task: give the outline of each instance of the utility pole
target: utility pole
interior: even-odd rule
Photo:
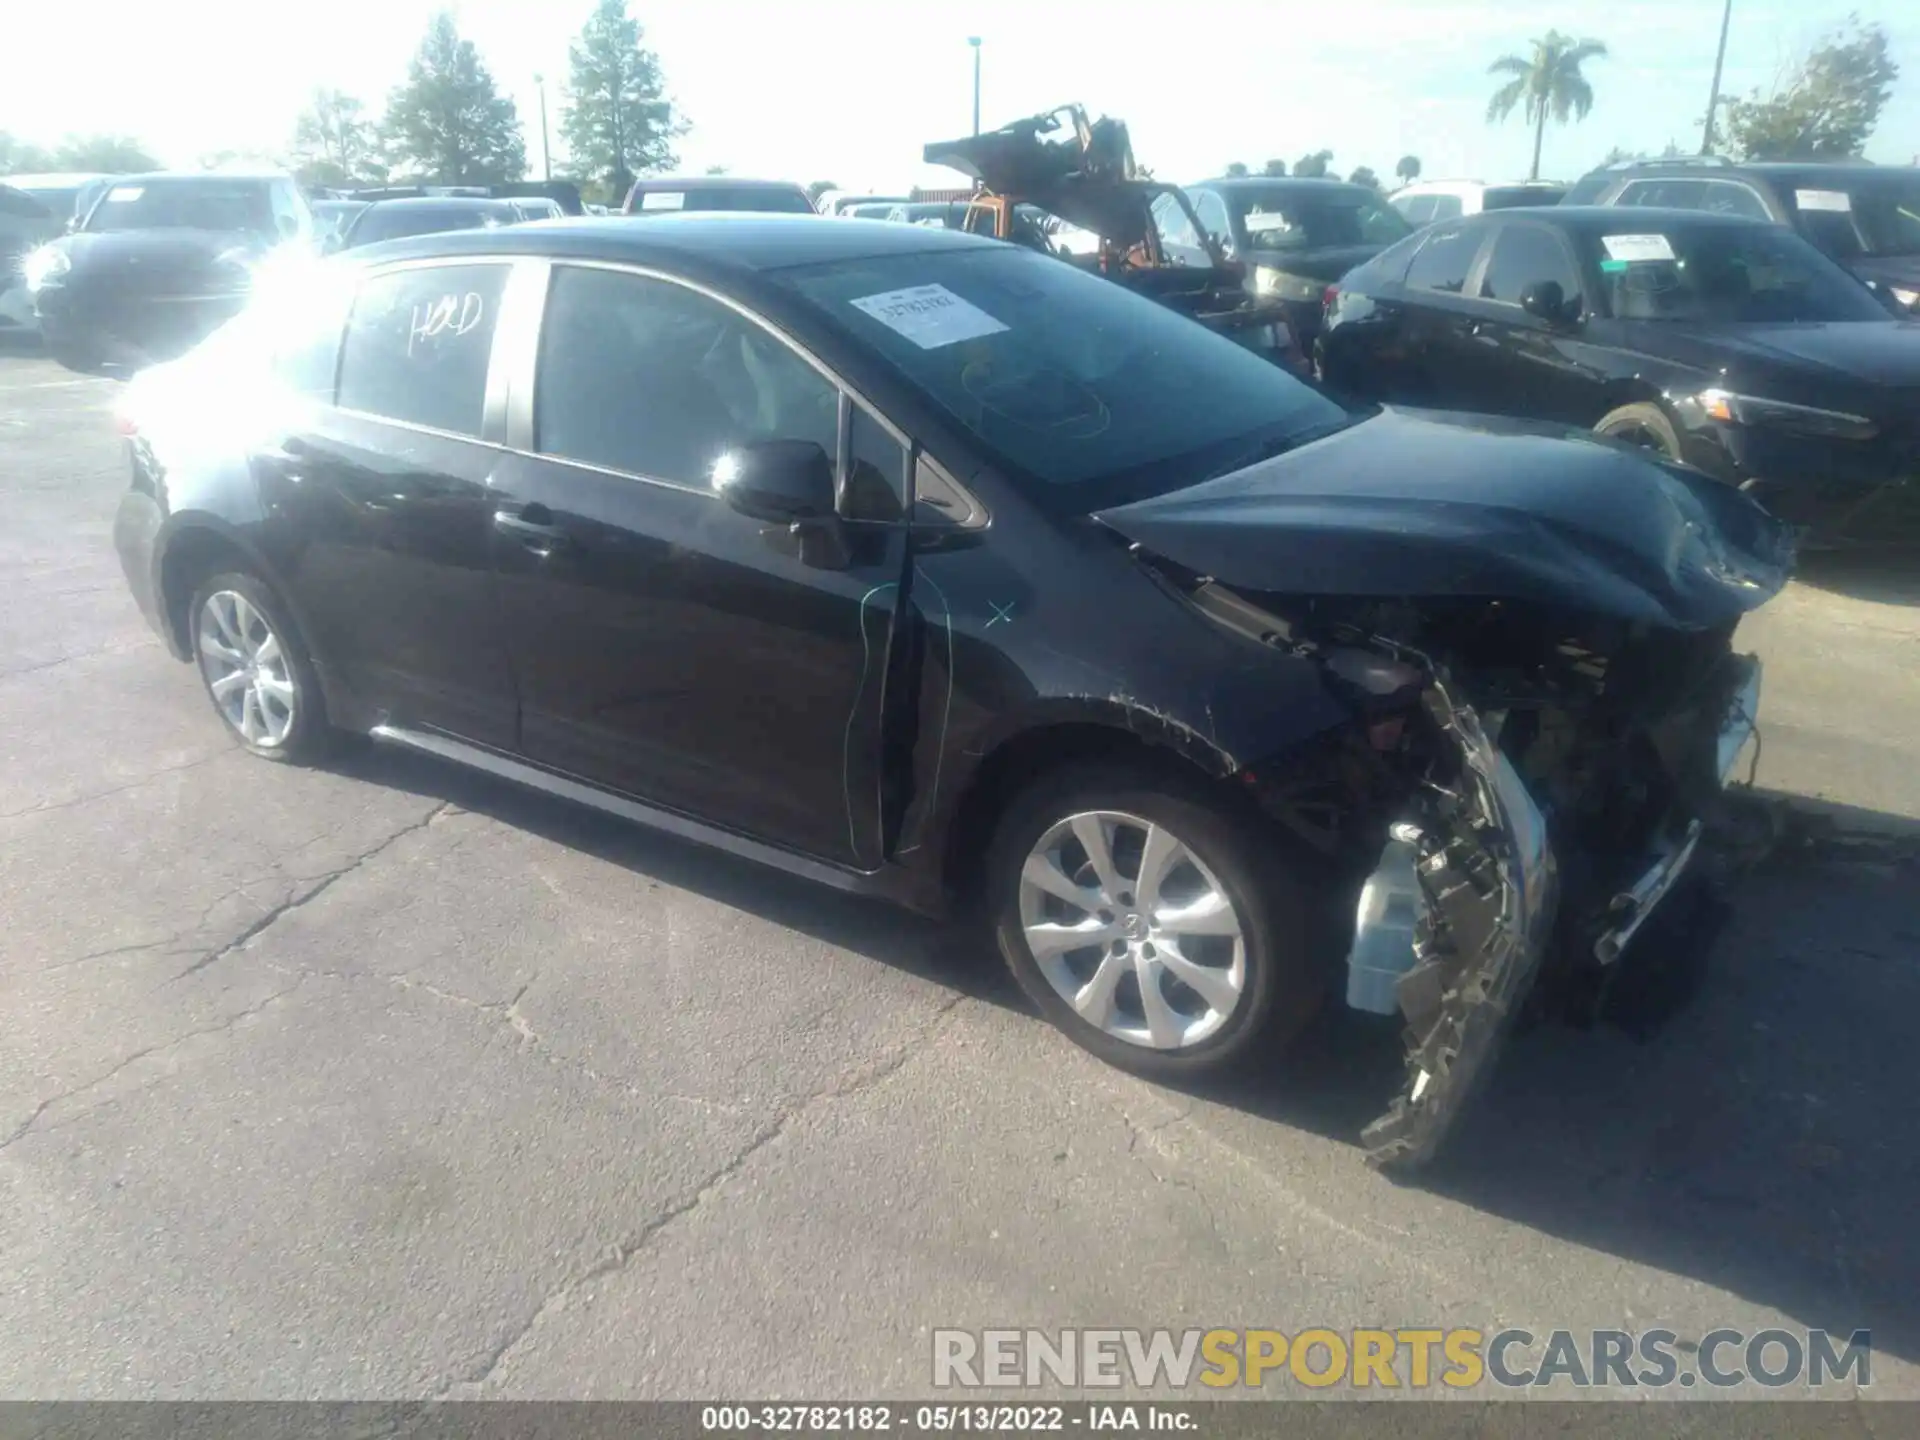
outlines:
[[[543,169],[543,178],[548,181],[552,180],[551,168],[546,95],[543,76],[536,74],[534,78],[539,96]]]
[[[981,36],[972,36],[967,40],[973,52],[973,134],[977,136],[980,132],[981,41]]]
[[[1702,155],[1709,155],[1713,153],[1715,123],[1731,16],[1732,0],[1724,0],[1723,16],[1709,102],[1704,123],[1701,150]]]

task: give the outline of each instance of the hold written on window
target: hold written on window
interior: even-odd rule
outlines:
[[[462,293],[448,293],[427,301],[417,302],[412,306],[407,342],[407,353],[410,357],[423,350],[435,350],[450,340],[456,340],[479,329],[485,318],[485,302],[482,295],[472,290]]]

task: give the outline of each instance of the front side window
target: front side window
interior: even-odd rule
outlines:
[[[1231,223],[1225,203],[1218,193],[1213,191],[1200,191],[1192,197],[1198,218],[1212,238],[1224,248],[1230,250],[1234,247]]]
[[[838,444],[838,388],[782,341],[726,304],[673,282],[596,268],[561,265],[553,273],[542,331],[535,399],[535,447],[543,454],[704,490],[709,489],[714,461],[739,446],[768,440],[811,440],[832,456]]]
[[[1413,259],[1405,280],[1407,286],[1457,294],[1463,292],[1466,279],[1483,237],[1481,230],[1457,226],[1432,231]]]
[[[1252,352],[1174,311],[1075,267],[1010,245],[863,257],[795,268],[773,274],[883,374],[878,383],[906,384],[964,431],[1041,505],[1062,513],[1081,513],[1177,489],[1337,429],[1352,420],[1347,411]]]
[[[189,229],[269,235],[276,233],[268,184],[256,181],[230,181],[196,178],[142,179],[110,186],[89,214],[83,228],[89,233],[152,229]]]
[[[1152,204],[1152,217],[1164,244],[1190,249],[1203,249],[1204,244],[1197,230],[1176,197],[1170,193],[1162,193]]]
[[[1511,223],[1498,233],[1479,289],[1481,298],[1517,305],[1528,288],[1550,282],[1557,284],[1568,303],[1564,314],[1577,315],[1581,289],[1574,267],[1557,235],[1543,226]]]
[[[395,270],[371,276],[361,287],[353,305],[339,360],[338,403],[342,408],[471,437],[481,435],[492,339],[508,268],[501,264],[456,264]]]
[[[1859,283],[1795,233],[1780,226],[1701,221],[1640,226],[1618,221],[1610,233],[1584,236],[1612,314],[1618,319],[1723,323],[1887,322],[1890,314]]]

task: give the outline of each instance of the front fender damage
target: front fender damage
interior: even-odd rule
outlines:
[[[1414,964],[1399,979],[1395,990],[1407,1033],[1407,1079],[1388,1111],[1362,1130],[1369,1161],[1384,1168],[1414,1168],[1433,1156],[1484,1080],[1546,954],[1556,918],[1559,879],[1545,819],[1515,769],[1490,739],[1476,711],[1457,697],[1443,675],[1435,674],[1422,702],[1435,727],[1457,747],[1458,772],[1450,784],[1429,780],[1413,800],[1413,819],[1395,827],[1395,839],[1412,847],[1420,900],[1413,944]]]

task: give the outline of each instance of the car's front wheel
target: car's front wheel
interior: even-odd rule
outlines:
[[[1681,447],[1678,433],[1671,419],[1656,403],[1640,402],[1620,407],[1607,414],[1594,426],[1596,433],[1655,451],[1670,461],[1680,461]]]
[[[190,630],[197,667],[212,703],[231,733],[249,751],[264,758],[299,763],[319,758],[333,740],[312,663],[278,596],[256,576],[240,572],[216,574],[201,585],[190,603]]]
[[[1150,767],[1100,766],[1068,771],[1041,782],[1014,804],[1001,822],[988,859],[989,896],[1000,948],[1020,986],[1045,1016],[1083,1047],[1121,1068],[1160,1080],[1184,1080],[1227,1067],[1261,1044],[1288,1038],[1316,1010],[1322,990],[1313,965],[1317,927],[1299,883],[1278,862],[1270,836],[1196,786]]]

